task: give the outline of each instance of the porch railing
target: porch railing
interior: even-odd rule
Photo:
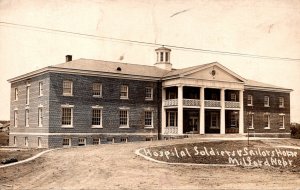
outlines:
[[[228,108],[240,108],[240,102],[229,101],[225,101],[225,107]]]
[[[178,127],[166,127],[164,131],[164,134],[178,134]]]
[[[183,99],[183,106],[200,106],[200,100],[196,99]]]
[[[167,99],[169,100],[164,100],[164,106],[177,106],[178,104],[178,99]]]
[[[205,107],[221,107],[221,102],[220,101],[212,100],[206,100],[204,101],[205,103]]]

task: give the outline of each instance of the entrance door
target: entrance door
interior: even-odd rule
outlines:
[[[198,126],[199,122],[198,119],[199,121],[198,117],[192,116],[190,116],[189,119],[189,125],[188,130],[189,128],[190,133],[198,133]]]

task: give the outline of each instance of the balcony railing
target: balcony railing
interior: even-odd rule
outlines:
[[[183,99],[183,106],[200,106],[200,100],[198,99]]]
[[[225,107],[228,108],[240,108],[240,102],[229,101],[225,101]]]
[[[221,102],[220,101],[212,100],[206,100],[204,101],[205,103],[205,107],[221,107]]]
[[[178,134],[178,127],[166,127],[164,131],[164,134]]]
[[[178,99],[167,99],[169,100],[164,100],[164,106],[177,106],[178,104]]]

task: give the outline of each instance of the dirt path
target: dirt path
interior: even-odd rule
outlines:
[[[174,141],[147,142],[123,144],[103,145],[79,148],[72,148],[50,152],[31,162],[17,166],[0,169],[0,189],[101,189],[228,189],[295,189],[300,187],[300,172],[295,172],[282,171],[275,169],[256,169],[233,167],[215,167],[164,165],[147,161],[133,153],[138,148],[161,144],[166,144],[183,143],[183,140],[174,140]],[[284,143],[286,145],[299,145],[300,143],[294,140],[289,140]],[[279,145],[283,142],[271,140],[267,143],[275,143]],[[200,141],[196,139],[184,140],[185,142],[191,142]]]

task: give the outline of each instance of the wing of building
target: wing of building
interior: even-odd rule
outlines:
[[[162,47],[155,50],[157,55],[157,61],[154,66],[150,66],[85,59],[72,60],[69,54],[65,63],[47,67],[10,79],[11,87],[11,109],[10,146],[27,147],[50,147],[77,146],[91,144],[128,142],[133,141],[148,141],[169,138],[183,137],[193,134],[230,134],[237,133],[243,135],[247,133],[266,136],[270,135],[283,136],[289,135],[290,113],[290,92],[293,90],[245,79],[217,62],[181,69],[173,69],[170,60],[171,49]]]

